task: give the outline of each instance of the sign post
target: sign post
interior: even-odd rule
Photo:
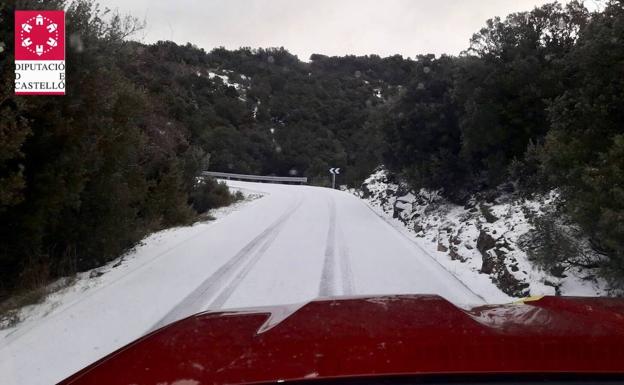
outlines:
[[[335,189],[335,181],[336,175],[340,174],[340,168],[330,168],[329,171],[331,173],[332,177],[332,189]]]

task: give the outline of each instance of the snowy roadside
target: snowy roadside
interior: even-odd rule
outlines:
[[[109,285],[121,279],[140,268],[147,265],[183,243],[202,234],[215,223],[263,196],[260,192],[241,189],[231,188],[233,192],[240,191],[244,195],[244,199],[227,206],[211,210],[203,216],[207,219],[198,221],[191,225],[171,228],[159,231],[148,235],[130,250],[118,258],[103,266],[79,273],[74,278],[62,278],[51,284],[49,293],[42,302],[23,307],[9,318],[0,320],[0,345],[3,340],[15,338],[41,322],[46,318],[71,307],[100,289]]]
[[[571,267],[558,276],[539,268],[531,261],[521,245],[523,237],[534,228],[529,219],[529,215],[537,215],[548,206],[553,198],[548,196],[540,200],[531,201],[515,199],[487,202],[472,199],[466,206],[452,204],[433,192],[422,190],[418,192],[410,191],[389,179],[387,171],[379,169],[364,182],[362,190],[351,192],[363,199],[372,210],[402,233],[475,292],[491,303],[508,302],[521,297],[544,295],[598,296],[608,294],[606,283],[595,275],[594,271]]]

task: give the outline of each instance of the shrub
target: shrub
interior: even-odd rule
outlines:
[[[238,200],[241,200],[243,197],[242,193],[238,192],[236,194],[232,194],[225,183],[217,181],[211,178],[202,178],[196,185],[190,195],[190,203],[197,213],[201,214],[206,212],[211,209],[229,205]]]
[[[590,268],[595,268],[599,267],[598,253],[592,250],[588,241],[579,227],[568,220],[566,215],[556,209],[552,209],[541,215],[529,217],[535,228],[521,238],[521,247],[526,250],[528,258],[555,276],[562,277],[565,270],[571,266]]]

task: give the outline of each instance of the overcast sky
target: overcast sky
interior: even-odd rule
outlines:
[[[243,46],[258,47],[276,47],[283,46],[302,60],[308,60],[311,53],[320,53],[328,55],[363,54],[377,54],[383,56],[399,54],[409,58],[421,53],[456,54],[465,49],[472,34],[480,29],[488,18],[531,9],[549,1],[537,0],[99,0],[102,5],[139,17],[147,22],[146,29],[136,36],[139,40],[149,43],[161,40],[170,40],[183,44],[190,42],[207,50],[221,46],[232,49]]]

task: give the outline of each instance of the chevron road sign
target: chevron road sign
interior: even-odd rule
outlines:
[[[335,189],[335,179],[336,175],[340,174],[340,168],[330,168],[329,171],[332,176],[332,189]]]

